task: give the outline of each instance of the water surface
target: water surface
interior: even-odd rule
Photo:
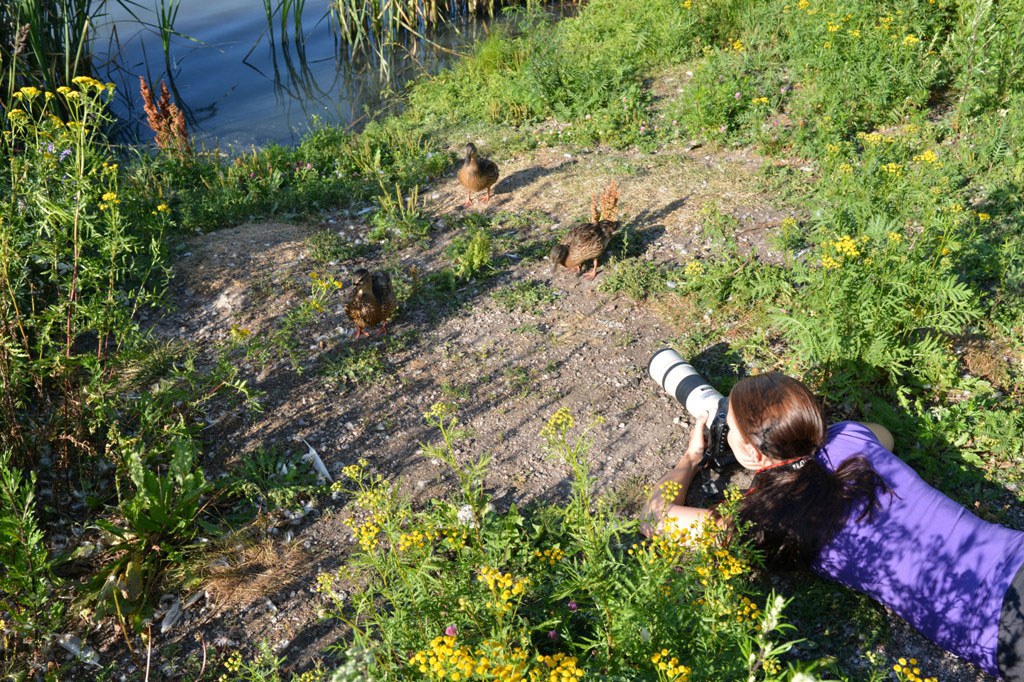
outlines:
[[[427,39],[411,39],[391,50],[385,78],[371,49],[355,54],[340,42],[325,0],[307,1],[298,29],[290,16],[283,34],[277,10],[269,21],[263,6],[254,0],[181,0],[166,60],[162,46],[155,8],[116,6],[98,20],[92,39],[99,78],[119,86],[112,109],[124,121],[120,131],[130,140],[151,140],[153,136],[146,125],[137,78],[144,74],[158,94],[159,81],[166,78],[174,101],[185,111],[190,132],[208,147],[239,151],[270,143],[293,144],[308,130],[315,116],[327,124],[358,127],[369,115],[390,106],[388,96],[419,75],[438,71],[492,28],[492,20],[455,18],[448,26],[428,32]]]

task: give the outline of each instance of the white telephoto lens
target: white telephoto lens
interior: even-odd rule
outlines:
[[[723,398],[722,394],[708,384],[704,378],[673,349],[664,349],[654,354],[649,363],[649,373],[652,379],[684,406],[687,411],[694,416],[704,415],[713,416]]]

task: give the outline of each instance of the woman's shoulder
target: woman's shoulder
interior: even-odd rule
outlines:
[[[865,441],[869,441],[878,444],[878,440],[873,432],[864,423],[853,421],[841,421],[829,426],[826,435],[826,443],[840,439],[845,439]]]
[[[877,458],[889,455],[889,451],[881,444],[872,430],[860,422],[848,421],[843,421],[831,425],[827,431],[825,444],[821,451],[821,455],[829,461],[833,466],[837,466],[847,459],[856,456],[864,456],[875,465]]]

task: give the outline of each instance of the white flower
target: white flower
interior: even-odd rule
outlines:
[[[457,514],[457,519],[460,524],[467,527],[472,528],[476,528],[476,523],[473,512],[472,506],[468,504],[461,506]]]

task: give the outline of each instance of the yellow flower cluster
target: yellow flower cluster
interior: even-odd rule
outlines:
[[[541,437],[550,440],[559,438],[564,436],[569,430],[573,428],[575,423],[572,415],[568,408],[562,407],[553,414],[540,432]]]
[[[755,621],[759,619],[761,615],[761,611],[755,603],[746,596],[741,595],[740,598],[742,606],[736,613],[736,622],[743,622],[744,620]]]
[[[827,25],[827,29],[829,33],[834,33],[839,31],[841,27],[840,25],[830,21]]]
[[[389,492],[385,486],[375,486],[368,489],[359,491],[356,496],[355,504],[362,509],[369,511],[381,510],[386,508],[389,497]]]
[[[877,132],[873,132],[867,133],[863,132],[859,132],[856,136],[865,146],[874,147],[884,144],[891,144],[895,142],[894,136],[884,134]]]
[[[342,470],[342,477],[351,480],[357,480],[361,477],[363,472],[368,466],[368,462],[365,458],[361,458],[354,464],[345,466]]]
[[[552,566],[562,560],[565,556],[565,552],[557,546],[549,549],[534,551],[534,556],[547,563]]]
[[[696,260],[690,260],[685,266],[684,271],[687,277],[698,277],[704,273],[704,268],[701,262]]]
[[[311,272],[310,277],[314,287],[326,290],[331,288],[338,289],[344,288],[342,282],[333,277],[326,277],[316,272]]]
[[[663,520],[661,532],[654,536],[644,545],[628,549],[628,554],[635,556],[643,563],[650,564],[662,562],[673,563],[684,553],[692,542],[700,542],[707,534],[707,524],[703,525],[704,532],[695,536],[691,534],[690,527],[682,524],[676,518],[670,517]]]
[[[736,52],[744,52],[744,44],[741,40],[737,39],[732,42],[732,49]]]
[[[755,105],[766,105],[770,103],[769,97],[765,97],[761,96],[763,97],[758,97],[752,98],[751,103]]]
[[[455,681],[469,679],[474,675],[503,682],[525,682],[527,652],[516,646],[507,656],[501,645],[493,641],[487,641],[474,650],[458,645],[455,635],[434,637],[427,649],[415,653],[410,659],[410,664],[416,667],[418,671],[432,680],[451,680]]]
[[[902,39],[902,44],[906,46],[912,46],[920,42],[921,40],[912,34],[908,34]]]
[[[986,222],[990,220],[991,218],[990,214],[986,213],[978,213],[977,216],[979,222]]]
[[[117,196],[117,194],[113,192],[107,192],[102,195],[102,200],[99,206],[99,210],[105,210],[110,207],[121,203]]]
[[[857,246],[857,242],[848,235],[845,235],[838,240],[837,240],[832,244],[837,253],[844,257],[851,258],[855,258],[859,256],[860,252]]]
[[[320,572],[316,579],[317,583],[316,592],[322,594],[328,594],[332,593],[337,577],[335,574],[326,572]]]
[[[440,401],[433,404],[429,410],[424,415],[424,419],[430,422],[442,422],[454,417],[456,411],[456,407],[449,403]]]
[[[913,157],[913,161],[929,164],[934,164],[938,162],[938,156],[933,150],[929,149]]]
[[[826,253],[821,256],[821,260],[822,266],[826,269],[836,269],[841,267],[844,261],[858,258],[862,253],[858,245],[858,241],[847,235],[845,235],[839,239],[826,245],[826,248],[830,247],[835,250],[836,256]],[[862,243],[869,241],[866,235],[861,237],[859,241]]]
[[[901,657],[893,667],[894,671],[899,674],[908,682],[937,682],[937,678],[933,677],[929,677],[925,678],[921,677],[921,670],[918,666],[918,661],[914,658],[906,659]]]
[[[893,243],[901,243],[903,240],[903,235],[897,232],[890,232],[886,235],[888,240]]]
[[[72,79],[72,83],[76,85],[83,91],[95,90],[99,92],[106,90],[113,92],[116,86],[112,83],[107,83],[105,84],[91,77],[85,76],[79,76]]]
[[[508,613],[512,608],[512,601],[522,596],[531,582],[528,577],[516,579],[511,575],[485,565],[481,567],[478,580],[484,583],[494,598],[492,602],[486,604],[499,614]]]
[[[669,682],[686,682],[692,670],[686,666],[681,664],[676,657],[669,657],[670,653],[667,649],[663,649],[653,654],[651,660],[658,671],[660,680],[666,680]]]
[[[682,2],[682,7],[687,10],[691,9],[692,7],[692,0],[684,0],[683,4]]]
[[[421,548],[436,541],[440,541],[450,549],[456,549],[464,546],[469,538],[468,532],[463,529],[448,528],[443,530],[429,529],[423,531],[417,530],[400,535],[396,546],[397,552],[404,552],[413,548]]]
[[[708,556],[708,564],[696,567],[697,574],[701,576],[700,583],[707,586],[710,578],[716,574],[723,580],[727,582],[732,578],[743,574],[746,569],[743,562],[726,550],[720,549],[715,551]]]
[[[231,653],[229,657],[225,660],[223,664],[226,670],[231,673],[236,673],[241,669],[243,661],[242,654],[236,650]],[[218,678],[218,682],[226,682],[229,678],[227,674],[225,673]]]
[[[552,656],[542,655],[537,655],[537,662],[543,665],[546,669],[534,669],[530,671],[529,678],[531,682],[577,682],[583,678],[584,674],[583,670],[579,668],[577,658],[558,652]]]
[[[903,166],[900,164],[894,162],[890,162],[881,166],[882,171],[894,177],[900,177],[903,172]]]
[[[361,548],[365,552],[372,551],[376,546],[378,537],[381,529],[377,522],[376,516],[371,518],[361,523],[357,523],[354,519],[346,519],[344,523],[351,528]]]

